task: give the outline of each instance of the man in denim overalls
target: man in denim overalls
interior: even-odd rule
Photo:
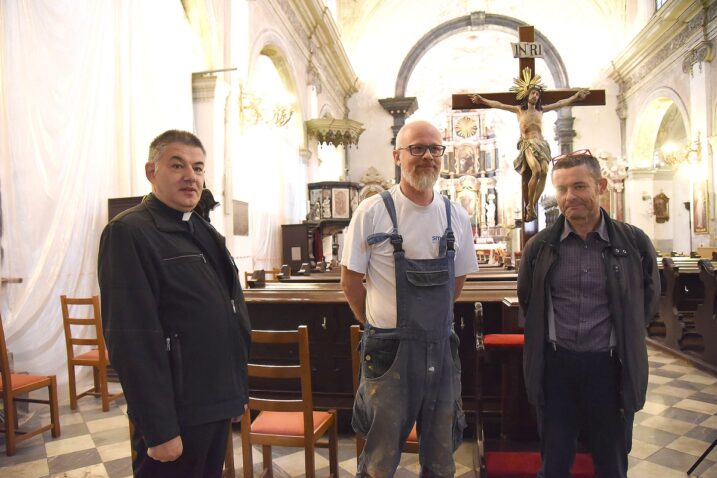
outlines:
[[[392,476],[399,463],[403,445],[415,422],[419,433],[421,476],[453,477],[455,470],[453,453],[461,441],[465,422],[461,404],[460,364],[458,358],[458,339],[453,330],[453,302],[460,293],[467,274],[478,270],[469,218],[464,209],[434,192],[433,187],[439,174],[444,148],[440,131],[428,122],[418,121],[403,126],[396,139],[395,162],[401,169],[401,183],[382,194],[366,199],[355,212],[346,234],[341,279],[342,287],[357,319],[365,325],[361,349],[361,380],[355,400],[352,424],[355,430],[366,437],[366,444],[358,462],[357,476],[379,478]]]

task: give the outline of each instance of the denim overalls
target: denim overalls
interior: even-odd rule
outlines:
[[[366,324],[361,345],[361,380],[355,399],[352,423],[355,430],[366,437],[366,444],[358,462],[357,476],[386,477],[393,475],[399,462],[403,445],[415,421],[419,431],[421,476],[452,477],[455,472],[453,453],[461,442],[465,421],[461,405],[460,365],[458,359],[458,338],[453,331],[453,300],[455,284],[454,263],[454,235],[451,228],[451,208],[449,200],[444,198],[448,226],[440,240],[438,259],[408,260],[402,248],[402,238],[398,233],[395,205],[388,190],[380,193],[393,224],[392,233],[373,234],[366,240],[370,246],[389,239],[394,248],[397,313],[397,329],[380,329]]]

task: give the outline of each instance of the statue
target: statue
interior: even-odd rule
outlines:
[[[487,198],[487,202],[485,206],[486,212],[486,223],[488,227],[495,227],[496,225],[495,216],[495,212],[496,206],[494,202],[495,196],[494,194],[489,194]]]
[[[545,87],[540,81],[540,76],[531,77],[531,69],[526,67],[523,71],[523,79],[514,80],[515,85],[510,90],[517,93],[516,98],[522,100],[520,105],[509,105],[493,100],[486,99],[477,94],[471,96],[471,100],[475,103],[481,103],[487,106],[515,113],[518,118],[521,134],[517,147],[520,155],[514,160],[514,168],[521,176],[528,177],[528,195],[524,219],[527,223],[537,218],[536,205],[544,189],[547,176],[548,164],[551,158],[550,149],[542,134],[542,120],[543,112],[555,110],[569,105],[584,98],[591,92],[586,89],[581,89],[571,96],[548,105],[542,105],[541,97]]]

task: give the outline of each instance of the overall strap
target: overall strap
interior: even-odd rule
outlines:
[[[446,255],[447,251],[454,251],[455,237],[451,225],[451,204],[449,199],[445,196],[441,196],[444,202],[445,208],[446,209],[447,227],[444,233],[444,235],[441,239],[439,247],[439,256],[443,256]]]
[[[402,236],[398,235],[397,220],[397,215],[394,202],[389,191],[385,190],[380,193],[382,199],[392,222],[393,228],[390,234],[386,233],[379,233],[371,234],[367,239],[368,245],[375,245],[389,239],[394,248],[394,253],[403,251],[402,246]]]

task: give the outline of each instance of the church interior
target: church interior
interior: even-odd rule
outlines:
[[[401,126],[422,119],[439,127],[446,147],[436,189],[464,207],[469,215],[480,268],[455,304],[455,328],[461,340],[463,402],[469,425],[456,455],[457,476],[484,476],[486,450],[528,450],[537,443],[534,418],[524,396],[520,350],[492,353],[479,347],[487,334],[521,332],[516,293],[517,268],[526,239],[555,222],[560,213],[549,176],[538,202],[536,221],[525,221],[525,184],[514,166],[520,132],[515,114],[470,102],[470,94],[507,98],[527,59],[547,92],[565,96],[587,88],[588,98],[542,115],[542,130],[553,156],[588,148],[599,161],[608,186],[600,201],[607,215],[643,229],[657,250],[662,288],[659,316],[648,329],[649,381],[645,408],[636,414],[628,477],[682,477],[717,438],[717,226],[715,185],[717,181],[717,0],[547,0],[537,3],[514,0],[165,0],[147,2],[74,0],[47,2],[0,0],[0,333],[0,349],[15,372],[55,376],[61,429],[58,437],[51,428],[18,444],[12,457],[5,454],[8,438],[0,434],[0,475],[11,477],[126,477],[132,475],[126,404],[121,396],[107,405],[98,397],[82,398],[71,408],[69,354],[89,351],[92,345],[65,342],[70,329],[86,338],[95,333],[62,323],[65,314],[93,315],[87,304],[64,309],[60,299],[98,296],[97,259],[100,236],[107,222],[151,191],[144,171],[149,143],[163,130],[178,129],[195,132],[206,148],[205,184],[218,204],[210,213],[211,223],[224,237],[238,269],[253,329],[290,329],[308,325],[315,409],[338,409],[340,476],[356,474],[356,444],[349,422],[354,392],[350,326],[356,324],[338,283],[344,233],[359,202],[396,184],[400,177],[391,155]],[[306,476],[303,450],[278,447],[272,452],[276,476]],[[45,405],[16,402],[21,426],[47,425],[52,420]],[[234,425],[225,476],[245,476],[240,427]],[[717,450],[706,455],[690,476],[717,477]],[[418,456],[404,452],[398,475],[419,476]],[[93,385],[93,367],[77,367],[77,388]],[[319,449],[314,464],[319,475],[329,474],[328,450]],[[262,447],[253,446],[254,473],[261,473]],[[110,368],[108,390],[121,392]],[[47,396],[41,389],[29,397]]]

